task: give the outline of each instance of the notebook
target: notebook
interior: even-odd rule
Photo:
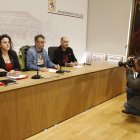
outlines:
[[[6,86],[16,84],[16,81],[15,80],[7,79],[5,80],[0,80],[0,86]]]
[[[24,79],[29,77],[27,76],[29,75],[21,75],[17,76],[7,76],[7,78],[18,80]]]

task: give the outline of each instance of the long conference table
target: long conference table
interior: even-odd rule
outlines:
[[[91,66],[86,66],[70,68],[62,68],[72,71],[64,74],[59,74],[47,72],[39,72],[44,78],[36,80],[30,78],[33,75],[37,73],[34,71],[30,71],[23,73],[28,75],[28,79],[18,80],[16,84],[8,86],[0,87],[0,140],[22,140],[38,133],[52,126],[70,118],[93,107],[110,99],[116,96],[125,92],[125,82],[126,84],[125,75],[125,71],[123,67],[118,67],[116,63],[106,62],[100,62],[92,64]],[[5,78],[0,78],[1,79]]]

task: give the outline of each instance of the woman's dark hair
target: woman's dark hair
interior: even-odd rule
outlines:
[[[9,53],[10,53],[13,47],[13,43],[12,42],[11,37],[6,34],[2,34],[0,37],[0,46],[1,44],[1,40],[2,42],[3,38],[8,38],[9,40],[10,45],[10,49]],[[2,54],[2,52],[0,48],[0,57]]]
[[[11,38],[11,37],[6,34],[2,34],[0,37],[0,45],[2,40],[2,39],[7,38],[9,39],[10,46],[10,50],[12,50],[13,46],[13,44]]]

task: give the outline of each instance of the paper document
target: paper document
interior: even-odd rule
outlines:
[[[49,68],[48,71],[49,72],[56,72],[58,70]]]
[[[79,66],[73,66],[76,68],[80,68],[84,66],[77,65]]]

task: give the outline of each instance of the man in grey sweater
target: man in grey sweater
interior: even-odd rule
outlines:
[[[127,101],[128,102],[124,103],[124,107],[125,109],[121,111],[124,113],[138,115],[140,116],[140,55],[139,57],[135,57],[134,60],[134,67],[130,68],[131,67],[126,66],[126,71],[127,85],[126,89],[127,95]],[[134,76],[134,72],[137,72],[137,76],[135,78]]]

